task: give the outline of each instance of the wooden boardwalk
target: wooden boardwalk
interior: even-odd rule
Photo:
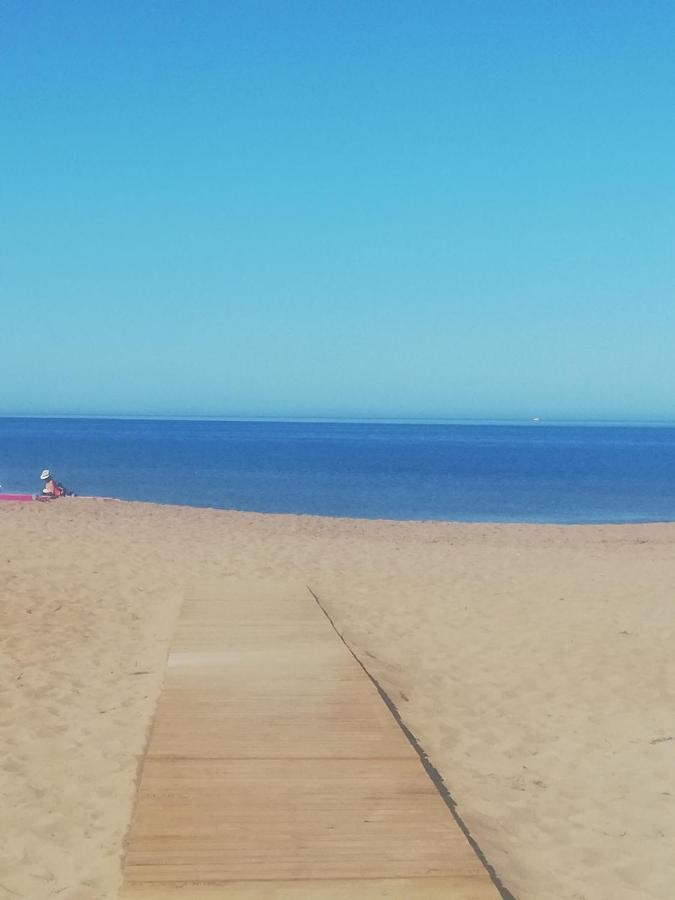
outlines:
[[[167,672],[141,774],[125,859],[121,900],[321,900],[391,898],[398,900],[496,900],[498,893],[387,707],[306,589],[275,584],[226,581],[219,588],[203,589],[198,598],[185,600],[167,666]]]

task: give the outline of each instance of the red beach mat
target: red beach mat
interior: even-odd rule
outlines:
[[[30,494],[4,493],[0,493],[0,501],[28,502],[34,500],[34,496]]]

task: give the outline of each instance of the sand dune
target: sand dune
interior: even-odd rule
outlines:
[[[374,522],[250,514],[75,499],[55,503],[1,507],[3,627],[0,636],[0,830],[0,898],[113,900],[119,883],[119,860],[133,802],[136,770],[161,685],[165,656],[182,596],[206,581],[217,584],[229,575],[303,580],[319,595],[347,640],[396,701],[404,718],[443,775],[465,821],[506,885],[520,900],[671,900],[675,883],[675,666],[673,662],[672,587],[675,583],[675,525],[557,527]]]

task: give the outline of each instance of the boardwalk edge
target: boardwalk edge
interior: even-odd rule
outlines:
[[[416,737],[404,722],[396,705],[389,695],[369,670],[349,644],[322,603],[319,596],[309,585],[305,586],[339,638],[374,686],[406,738],[417,754],[426,772],[479,860],[487,872],[492,882],[503,900],[518,900],[515,896],[508,890],[476,841],[458,811],[456,802],[452,796],[440,773],[429,759],[428,755]]]

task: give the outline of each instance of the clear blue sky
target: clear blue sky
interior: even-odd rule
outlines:
[[[372,0],[192,2],[29,2],[6,0],[0,6],[0,109],[4,126],[0,149],[0,330],[0,413],[44,413],[601,418],[675,419],[673,377],[675,354],[675,6],[667,2],[497,2],[379,2]]]

